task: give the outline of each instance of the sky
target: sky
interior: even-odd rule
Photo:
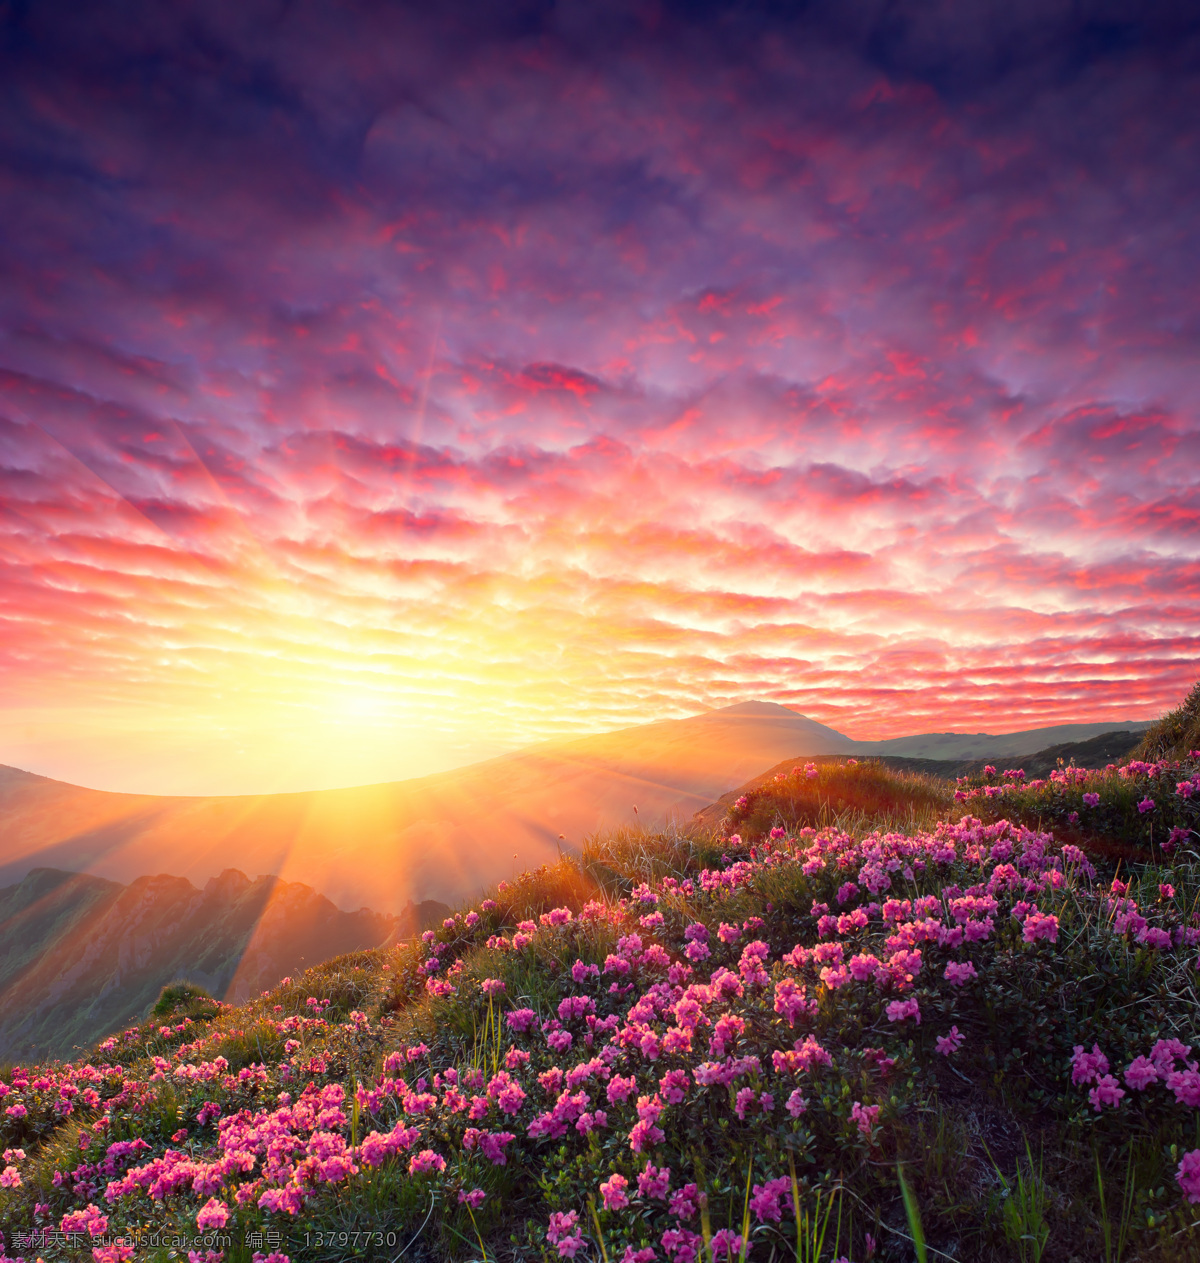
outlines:
[[[249,793],[357,784],[432,773],[529,744],[692,714],[752,698],[782,702],[857,739],[1154,717],[1179,701],[1200,673],[1200,21],[1187,5],[1053,0],[693,4],[625,0],[422,5],[316,2],[0,3],[0,762],[97,788],[169,793]]]

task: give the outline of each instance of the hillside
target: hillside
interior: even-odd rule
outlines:
[[[1121,730],[1099,734],[1086,740],[1058,744],[1027,754],[1013,756],[1006,761],[1024,770],[1028,778],[1046,777],[1062,763],[1083,767],[1102,766],[1123,758],[1139,746],[1143,736],[1140,730]],[[942,760],[891,755],[873,756],[873,760],[895,771],[940,779],[947,782],[982,774],[987,765],[983,759]],[[697,812],[694,819],[713,828],[722,821],[733,803],[741,796],[750,793],[779,776],[792,774],[796,762],[790,758],[760,773]],[[813,761],[819,766],[839,761],[833,756],[813,756]]]
[[[550,743],[436,776],[343,790],[257,796],[189,798],[118,794],[83,789],[12,769],[0,769],[0,881],[17,882],[34,867],[53,867],[128,882],[166,866],[198,885],[230,867],[305,882],[343,908],[367,906],[399,915],[408,903],[432,898],[453,904],[514,873],[557,858],[560,834],[570,850],[599,828],[688,817],[730,789],[782,759],[824,754],[909,754],[928,749],[992,753],[1043,747],[1068,729],[1089,735],[1104,725],[1077,725],[992,737],[935,734],[880,743],[856,742],[783,706],[752,701],[681,720],[663,721],[573,741]]]
[[[92,876],[41,868],[0,892],[0,1059],[59,1056],[145,1014],[165,984],[183,977],[203,986],[214,996],[238,1002],[332,954],[378,946],[439,921],[447,909],[439,903],[408,908],[402,917],[368,911],[344,912],[307,886],[264,876],[252,881],[239,871],[227,870],[198,889],[182,877],[143,876],[126,886]]]
[[[334,958],[235,1008],[218,1011],[193,1000],[103,1041],[88,1058],[3,1072],[1,1216],[11,1249],[58,1259],[51,1233],[80,1231],[99,1259],[168,1263],[170,1243],[187,1237],[203,1263],[326,1263],[403,1257],[429,1263],[575,1258],[594,1263],[731,1263],[736,1260],[994,1263],[1191,1262],[1200,1246],[1200,1063],[1195,1059],[1200,862],[1189,844],[1120,870],[1028,827],[962,815],[905,831],[773,830],[752,844],[701,830],[619,830],[496,890],[411,943]],[[1200,824],[1200,761],[1068,777],[1028,790],[1105,810],[1131,796],[1183,813],[1185,842]],[[821,777],[926,812],[923,781],[868,762],[827,766]]]

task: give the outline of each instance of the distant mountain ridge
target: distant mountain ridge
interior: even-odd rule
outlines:
[[[17,884],[0,890],[0,1059],[63,1055],[76,1043],[84,1045],[145,1014],[165,984],[181,978],[202,984],[213,996],[239,1002],[333,955],[389,943],[439,921],[448,910],[442,903],[410,907],[402,917],[369,911],[344,912],[306,885],[263,876],[254,880],[229,868],[198,889],[182,877],[142,876],[127,886],[91,875],[38,867]]]
[[[660,721],[595,736],[545,744],[434,776],[349,789],[257,796],[191,798],[120,794],[84,789],[12,769],[0,769],[0,882],[16,882],[37,866],[80,871],[126,883],[165,866],[199,885],[231,866],[308,884],[342,907],[367,906],[397,915],[409,904],[432,898],[452,905],[512,874],[555,858],[563,834],[567,847],[577,846],[587,834],[618,824],[689,817],[733,787],[782,760],[820,754],[887,754],[911,757],[1000,757],[1129,725],[1065,725],[1013,734],[929,734],[880,742],[859,742],[775,702],[746,702],[679,720]]]

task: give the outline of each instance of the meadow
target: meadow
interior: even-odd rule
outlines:
[[[1183,1261],[1200,1256],[1200,1034],[1196,1027],[1200,923],[1200,749],[1178,749],[1187,725],[1171,742],[1152,730],[1137,758],[1105,769],[1064,768],[1035,783],[1006,767],[957,786],[863,762],[804,764],[738,800],[718,828],[623,829],[590,839],[581,854],[520,876],[406,945],[338,957],[235,1008],[183,985],[164,992],[152,1016],[67,1063],[0,1067],[0,1218],[4,1258],[281,1263],[312,1259],[699,1261],[1038,1260]]]

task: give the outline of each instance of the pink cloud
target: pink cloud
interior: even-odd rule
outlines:
[[[940,39],[920,10],[900,5],[884,30],[862,5],[816,6],[795,24],[745,11],[691,17],[666,4],[656,25],[623,6],[518,30],[508,5],[440,6],[433,12],[306,6],[268,25],[246,6],[216,5],[193,17],[222,56],[206,62],[180,15],[136,4],[121,24],[31,15],[22,62],[0,61],[10,87],[0,127],[25,157],[0,159],[0,642],[7,678],[0,704],[0,761],[20,759],[27,726],[67,732],[75,709],[111,719],[114,749],[140,721],[194,730],[218,790],[236,770],[227,735],[254,724],[288,744],[339,695],[383,715],[362,751],[414,729],[447,733],[443,747],[480,755],[527,741],[767,695],[861,736],[1156,714],[1189,685],[1200,618],[1197,374],[1196,75],[1163,57],[1185,36],[1164,15],[1133,14],[1128,47],[1092,52],[1068,6],[996,6],[992,42],[948,19]],[[78,753],[45,769],[86,779]]]

